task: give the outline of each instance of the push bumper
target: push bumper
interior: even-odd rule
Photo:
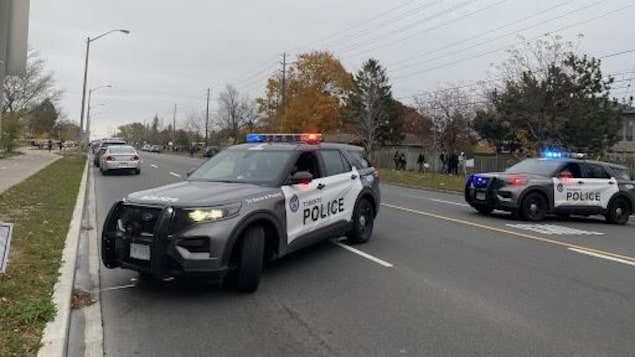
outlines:
[[[506,211],[510,212],[518,208],[518,198],[519,193],[514,191],[504,189],[494,178],[485,185],[476,185],[468,181],[466,185],[464,194],[466,202],[471,206],[478,209],[479,207]]]
[[[176,231],[177,210],[172,207],[164,207],[133,205],[118,201],[111,209],[104,224],[102,236],[102,261],[107,268],[122,268],[150,274],[159,278],[186,276],[199,276],[214,280],[222,280],[230,269],[228,260],[224,259],[227,239],[233,225],[230,220],[212,223],[196,225]]]

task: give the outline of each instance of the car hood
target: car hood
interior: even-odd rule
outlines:
[[[515,177],[524,177],[530,179],[538,179],[543,178],[541,179],[548,178],[548,177],[543,176],[539,175],[524,173],[518,173],[498,172],[491,172],[487,173],[477,173],[473,175],[475,176],[487,178],[499,178],[501,179]]]
[[[126,202],[156,205],[191,206],[203,205],[203,206],[239,201],[245,198],[259,194],[269,193],[276,190],[274,188],[242,183],[227,183],[213,182],[191,181],[185,181],[179,183],[167,185],[152,189],[137,192],[129,194],[126,198]]]

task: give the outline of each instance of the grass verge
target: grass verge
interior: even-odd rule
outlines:
[[[23,182],[0,195],[0,221],[14,223],[14,230],[6,275],[0,277],[0,356],[33,356],[37,354],[42,332],[46,322],[54,318],[56,311],[51,299],[51,295],[58,276],[62,252],[74,208],[85,163],[85,157],[67,156],[57,161]]]
[[[420,174],[415,172],[407,171],[385,170],[380,170],[381,178],[383,182],[400,184],[428,189],[443,190],[450,191],[463,192],[465,185],[465,176],[461,175],[456,176],[444,175],[433,173]]]

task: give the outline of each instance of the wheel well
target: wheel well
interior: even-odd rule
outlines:
[[[260,226],[263,227],[265,235],[265,242],[264,257],[265,261],[275,258],[278,254],[279,250],[280,234],[274,223],[265,218],[260,218],[252,222],[251,222],[241,230],[237,236],[238,237],[232,249],[230,264],[234,264],[237,260],[239,256],[242,243],[242,237],[248,228]]]
[[[524,194],[523,195],[519,203],[518,208],[522,208],[523,201],[524,201],[527,196],[533,193],[536,193],[542,196],[550,209],[553,207],[551,201],[550,203],[549,198],[547,194],[541,190],[539,189],[535,189],[535,188],[530,190]]]

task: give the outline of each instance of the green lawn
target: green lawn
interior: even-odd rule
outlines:
[[[463,192],[465,185],[465,176],[461,175],[455,176],[443,175],[432,173],[419,174],[415,172],[390,170],[385,169],[380,171],[380,176],[383,182],[401,184],[402,184],[416,187],[450,191]]]
[[[51,296],[61,262],[61,256],[74,207],[86,159],[78,156],[66,156],[41,171],[27,180],[0,195],[0,221],[15,223],[7,271],[5,276],[0,275],[0,356],[33,356],[37,354],[42,331],[46,323],[55,316],[55,307],[51,300]]]

